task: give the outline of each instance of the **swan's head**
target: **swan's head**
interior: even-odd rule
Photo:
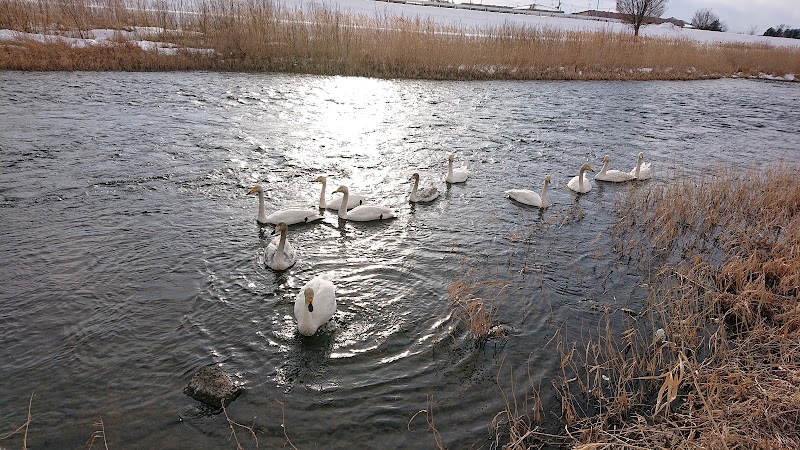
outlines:
[[[609,162],[610,161],[610,157],[609,155],[605,155],[602,160],[604,164]]]
[[[307,306],[307,308],[309,312],[313,312],[313,302],[314,292],[312,288],[308,287],[304,291],[305,302]]]
[[[324,176],[319,176],[312,180],[312,182],[315,182],[326,183],[326,177]]]
[[[452,162],[453,160],[454,162],[454,156],[451,152],[448,157],[448,161]]]
[[[275,226],[274,234],[279,234],[283,232],[288,232],[288,227],[286,223],[285,222],[281,222]]]
[[[551,182],[551,176],[549,175],[548,174],[545,178],[545,184],[548,184],[548,186]]]
[[[583,164],[580,169],[580,171],[586,171],[595,172],[589,164]]]
[[[637,157],[638,160],[642,160],[644,156],[643,152],[639,152],[638,156]]]
[[[419,181],[420,177],[418,173],[413,173],[410,179],[412,179],[416,181]]]
[[[249,193],[250,194],[262,193],[262,195],[264,191],[262,186],[258,184],[256,184],[256,185],[250,188]]]
[[[346,186],[342,185],[333,192],[334,193],[342,193],[344,194],[348,193],[348,189]]]

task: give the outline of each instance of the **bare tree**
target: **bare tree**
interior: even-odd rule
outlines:
[[[703,8],[695,11],[692,21],[692,26],[698,29],[714,31],[727,31],[727,25],[723,22],[720,19],[714,12],[707,8]]]
[[[648,18],[653,17],[660,17],[666,10],[668,0],[616,0],[616,10],[623,16],[622,20],[632,26],[634,30],[634,35],[638,36],[640,27],[645,24]]]

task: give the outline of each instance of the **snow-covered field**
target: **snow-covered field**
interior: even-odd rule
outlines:
[[[442,24],[461,26],[471,29],[494,27],[506,24],[520,26],[581,31],[606,31],[626,33],[632,32],[628,26],[620,22],[607,20],[595,20],[575,15],[565,15],[558,17],[542,15],[502,13],[430,6],[424,6],[436,3],[423,0],[407,0],[406,4],[372,0],[326,0],[323,4],[338,11],[371,16],[403,16],[409,18],[429,19]],[[681,28],[671,24],[645,26],[640,31],[640,35],[673,38],[684,38],[706,43],[732,42],[743,43],[766,43],[777,46],[800,46],[800,40],[793,39],[707,31],[689,28]],[[316,0],[278,0],[289,7],[301,7],[321,3]]]
[[[429,20],[445,25],[462,27],[477,33],[484,29],[506,25],[522,26],[534,28],[630,33],[631,29],[625,24],[612,20],[600,20],[574,15],[561,14],[545,15],[503,13],[434,6],[435,2],[423,0],[401,0],[407,3],[381,0],[275,0],[290,9],[302,9],[320,5],[343,13],[377,17],[397,16],[413,19]],[[0,29],[0,42],[9,43],[19,39],[30,39],[41,42],[62,41],[76,48],[117,42],[120,37],[146,50],[155,50],[164,54],[175,54],[178,50],[174,44],[148,40],[147,36],[160,30],[139,27],[132,31],[123,31],[99,29],[86,32],[81,36],[65,34],[36,34]],[[795,39],[717,32],[678,27],[670,23],[642,27],[640,33],[645,36],[656,36],[670,38],[688,39],[703,43],[764,43],[776,46],[800,46],[800,40]],[[196,52],[214,52],[207,49],[187,49]]]

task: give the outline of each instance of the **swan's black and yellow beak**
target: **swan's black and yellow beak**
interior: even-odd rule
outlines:
[[[307,295],[306,299],[307,307],[309,312],[313,312],[313,297],[308,297]]]
[[[254,187],[253,187],[249,189],[248,194],[253,194],[257,193],[257,189]]]

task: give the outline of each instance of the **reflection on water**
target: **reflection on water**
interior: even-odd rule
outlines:
[[[30,392],[35,392],[29,443],[66,448],[84,445],[97,418],[102,417],[112,446],[147,448],[227,448],[230,429],[222,417],[191,413],[196,404],[181,391],[197,368],[219,363],[247,389],[228,409],[232,419],[255,426],[261,448],[283,446],[284,429],[297,447],[352,448],[354,444],[376,448],[429,447],[433,439],[418,416],[409,432],[409,420],[433,394],[436,425],[449,447],[485,446],[487,424],[504,405],[497,385],[510,386],[509,366],[519,395],[532,377],[546,387],[559,366],[556,350],[545,345],[561,325],[576,331],[601,319],[597,305],[634,306],[645,296],[642,276],[612,251],[607,230],[614,220],[614,200],[631,186],[596,183],[592,192],[578,196],[565,187],[584,161],[600,166],[603,154],[612,155],[612,168],[630,171],[640,150],[656,167],[657,181],[699,172],[719,162],[742,168],[778,161],[800,148],[797,86],[738,80],[691,82],[506,82],[458,83],[277,75],[193,74],[71,74],[1,73],[0,77],[1,221],[0,362],[0,423],[23,423]],[[268,209],[316,206],[319,196],[318,175],[327,175],[329,195],[340,183],[394,209],[399,217],[380,223],[348,223],[325,210],[323,222],[290,227],[289,238],[298,251],[298,264],[281,274],[264,267],[263,252],[271,233],[255,225],[256,199],[245,194],[253,183],[264,185]],[[492,301],[508,338],[477,349],[449,305],[447,286],[459,279],[507,286]],[[293,314],[293,299],[304,282],[321,273],[329,273],[337,286],[338,309],[332,321],[311,339],[297,335]],[[505,200],[503,191],[514,187],[539,190],[546,174],[552,175],[551,207],[544,211]],[[407,204],[413,171],[444,193],[433,204]],[[446,156],[452,152],[471,169],[467,183],[445,186]]]

